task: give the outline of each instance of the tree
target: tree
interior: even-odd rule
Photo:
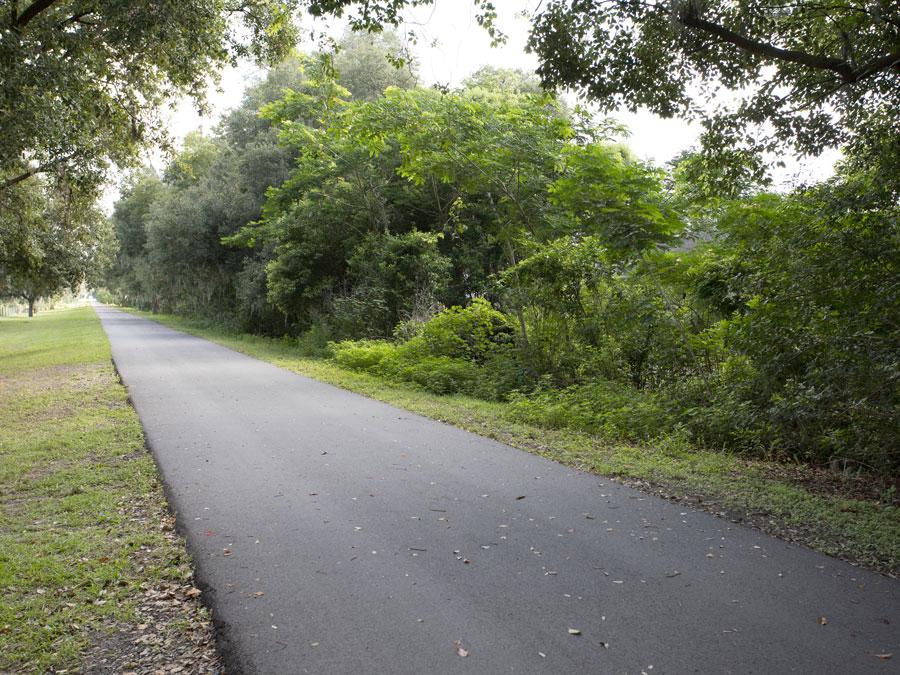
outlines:
[[[540,80],[536,75],[520,69],[502,68],[491,66],[483,66],[462,81],[463,87],[470,89],[479,88],[500,92],[507,92],[515,94],[532,94],[539,95],[544,93]]]
[[[627,149],[606,144],[571,145],[562,152],[562,175],[548,188],[551,202],[564,209],[573,235],[596,235],[614,255],[620,258],[635,258],[639,253],[662,243],[671,242],[683,225],[675,212],[666,202],[662,187],[663,172],[637,161]]]
[[[162,195],[164,187],[156,173],[151,169],[143,169],[130,176],[121,186],[119,199],[114,206],[111,221],[118,245],[114,257],[104,271],[103,286],[116,290],[121,301],[137,307],[149,306],[150,291],[147,286],[148,271],[143,263],[147,238],[146,221],[151,207]]]
[[[322,308],[322,297],[335,293],[346,272],[347,260],[365,232],[400,234],[416,229],[443,234],[438,248],[452,260],[455,298],[439,297],[461,303],[474,292],[482,292],[490,271],[515,262],[521,237],[538,236],[548,228],[546,188],[556,171],[560,149],[573,132],[570,124],[550,97],[518,95],[479,88],[445,95],[434,90],[389,88],[383,97],[373,101],[312,105],[318,98],[291,94],[268,111],[284,122],[283,138],[301,152],[297,170],[281,189],[271,192],[266,229],[260,231],[278,241],[276,257],[269,267],[270,293],[282,308],[298,316],[308,315],[312,307]],[[313,110],[327,110],[317,127],[310,127]]]
[[[708,3],[686,0],[671,2],[576,2],[551,0],[536,18],[529,45],[542,61],[538,72],[547,84],[578,88],[608,109],[622,105],[634,109],[641,105],[663,116],[701,117],[705,127],[703,143],[708,151],[731,150],[734,146],[767,151],[791,145],[802,154],[817,154],[827,147],[865,143],[872,133],[883,134],[882,124],[873,129],[872,121],[888,111],[895,134],[900,122],[900,10],[896,3],[852,1],[834,4],[815,1]],[[700,102],[706,97],[717,96],[722,89],[740,92],[733,107],[717,102],[711,109]],[[748,126],[756,129],[748,138]]]
[[[541,61],[537,72],[547,88],[571,87],[589,96],[606,110],[644,107],[666,118],[677,115],[704,122],[703,147],[731,167],[737,176],[762,176],[763,163],[746,164],[764,150],[792,148],[803,154],[817,154],[827,147],[850,146],[859,153],[868,148],[871,161],[897,167],[900,131],[900,5],[889,0],[851,0],[839,3],[821,3],[816,0],[713,2],[694,0],[549,0],[534,14],[529,45]],[[312,14],[342,14],[353,7],[349,22],[358,29],[375,30],[402,22],[402,8],[430,3],[434,0],[373,0],[356,7],[350,0],[305,0]],[[478,0],[479,22],[500,40],[493,2]],[[723,106],[722,90],[732,91],[735,103]],[[896,172],[884,171],[885,178],[896,180]]]
[[[109,162],[128,164],[141,147],[165,140],[165,130],[157,113],[161,104],[189,94],[201,105],[210,78],[214,78],[223,65],[247,55],[264,61],[283,57],[294,43],[296,29],[291,19],[296,0],[190,0],[164,3],[157,0],[94,0],[88,3],[71,0],[3,0],[0,23],[0,192],[38,174],[64,175],[72,188],[90,189],[101,182]]]
[[[107,257],[101,247],[110,245],[111,233],[108,221],[91,203],[80,200],[76,191],[64,192],[36,181],[30,183],[25,190],[19,190],[19,209],[15,211],[4,211],[1,218],[6,233],[15,232],[18,236],[5,238],[5,244],[0,254],[0,295],[24,300],[27,304],[29,317],[33,317],[35,304],[38,299],[51,296],[65,289],[77,290],[83,281],[97,279],[97,266]]]
[[[393,86],[407,89],[415,86],[417,77],[414,63],[404,53],[403,48],[397,35],[389,30],[374,34],[347,32],[340,41],[337,51],[333,58],[333,64],[340,84],[349,90],[354,99],[372,100],[380,97],[388,87]]]

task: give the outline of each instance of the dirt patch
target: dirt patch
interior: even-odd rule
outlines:
[[[215,647],[211,623],[199,603],[186,595],[193,588],[189,585],[172,586],[146,590],[144,599],[136,611],[136,625],[112,625],[103,631],[96,631],[92,637],[93,646],[85,656],[83,667],[85,673],[116,673],[154,674],[159,673],[218,674],[224,671]]]
[[[0,376],[0,397],[4,397],[14,394],[31,395],[63,389],[72,389],[83,390],[109,384],[114,380],[114,374],[111,367],[106,363],[93,364],[58,365],[29,370],[22,374],[17,373]]]
[[[42,480],[51,476],[64,469],[73,465],[73,462],[60,460],[52,460],[34,466],[24,473],[17,479],[18,487],[17,492],[21,493],[24,485],[27,490],[28,484]]]
[[[146,582],[140,585],[141,593],[132,622],[111,624],[91,633],[92,645],[85,655],[81,671],[87,673],[104,673],[147,675],[183,673],[194,675],[220,674],[225,672],[215,645],[215,636],[209,613],[200,600],[201,592],[189,581],[183,583],[165,581],[156,583]],[[167,516],[162,525],[166,538],[175,545],[184,546],[174,531],[174,519]],[[146,513],[139,506],[132,512],[139,518],[146,518]]]

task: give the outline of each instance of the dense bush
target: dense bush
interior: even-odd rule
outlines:
[[[867,179],[853,175],[788,199],[767,197],[733,206],[721,221],[722,241],[717,244],[721,258],[740,260],[740,272],[725,279],[730,295],[744,301],[723,326],[727,351],[747,358],[753,372],[740,378],[722,377],[713,404],[721,410],[724,401],[738,400],[755,412],[751,419],[739,416],[753,434],[754,445],[807,460],[854,466],[883,467],[900,465],[900,357],[900,208],[874,210],[866,203]]]
[[[344,341],[330,344],[330,350],[334,361],[340,366],[381,376],[398,381],[413,383],[432,393],[441,394],[451,394],[462,393],[477,396],[486,393],[480,383],[483,378],[477,366],[470,361],[446,356],[437,356],[430,354],[421,338],[415,338],[409,342],[401,344],[377,340]]]
[[[467,307],[454,306],[440,313],[424,324],[419,337],[431,355],[471,360],[482,364],[489,355],[512,345],[514,340],[514,329],[510,320],[503,314],[495,309],[483,298],[475,298]]]
[[[504,391],[504,384],[513,384],[500,371],[515,368],[512,347],[512,332],[507,317],[493,308],[484,299],[475,299],[469,306],[449,308],[421,325],[414,336],[405,341],[364,340],[336,342],[330,345],[331,356],[336,363],[347,368],[384,376],[394,380],[414,383],[431,392],[441,394],[461,393],[494,399]]]
[[[339,365],[348,369],[376,373],[385,357],[397,351],[397,346],[387,341],[375,340],[360,340],[358,341],[347,341],[332,343],[329,347],[333,360]]]
[[[598,380],[587,384],[575,385],[560,389],[553,386],[539,387],[527,394],[515,393],[510,396],[512,410],[516,416],[524,421],[550,428],[572,428],[614,439],[623,439],[635,441],[649,441],[672,432],[677,418],[671,411],[667,401],[660,395],[652,392],[635,390],[616,382]]]

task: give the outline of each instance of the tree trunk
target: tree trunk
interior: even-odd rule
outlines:
[[[521,297],[516,297],[514,301],[515,303],[515,312],[519,322],[523,344],[526,350],[530,349],[525,318],[521,301]],[[517,259],[511,242],[508,238],[506,241],[510,263],[514,268],[517,264]],[[521,295],[521,285],[519,280],[518,271],[515,275],[516,286],[515,291],[517,296]]]
[[[35,302],[34,299],[29,298],[28,301],[28,317],[31,318],[34,316],[34,306]]]

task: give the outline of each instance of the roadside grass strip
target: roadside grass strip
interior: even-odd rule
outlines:
[[[183,542],[175,535],[153,459],[145,447],[141,425],[112,366],[108,341],[92,308],[84,307],[39,315],[33,319],[0,319],[0,672],[123,672],[189,664],[185,672],[214,672],[217,667],[209,618],[191,590],[192,568]]]
[[[347,370],[326,359],[303,356],[295,342],[230,332],[200,321],[173,315],[156,315],[127,308],[132,313],[215,342],[286,369],[549,458],[578,469],[610,477],[644,491],[706,511],[895,577],[900,576],[900,507],[896,493],[883,494],[873,490],[865,475],[852,475],[804,465],[754,460],[722,451],[700,449],[679,438],[670,438],[646,445],[622,443],[570,429],[548,429],[519,421],[509,404],[459,396],[438,395],[361,372]]]

